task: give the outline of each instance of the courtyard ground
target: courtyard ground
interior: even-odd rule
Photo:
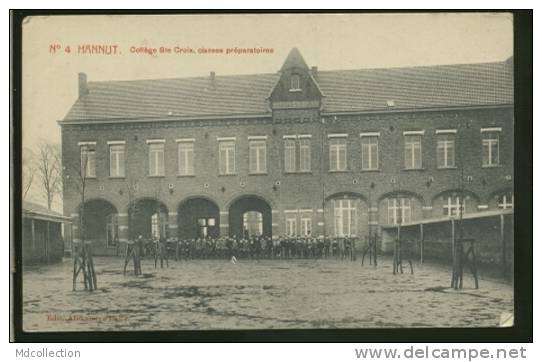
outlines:
[[[465,273],[464,290],[456,291],[449,288],[451,273],[447,267],[415,264],[415,271],[412,276],[406,268],[404,274],[393,276],[390,258],[381,258],[377,268],[355,262],[336,260],[239,260],[236,265],[227,260],[169,261],[169,268],[155,269],[153,260],[142,260],[143,275],[135,277],[131,268],[126,276],[122,275],[123,258],[95,257],[95,264],[99,290],[92,292],[84,292],[82,283],[77,285],[78,291],[72,291],[72,262],[70,258],[59,264],[43,266],[26,267],[23,276],[23,328],[27,331],[167,330],[305,328],[451,327],[469,327],[498,326],[502,316],[513,314],[513,285],[495,280],[482,279],[478,290],[473,288],[474,283],[470,273]]]

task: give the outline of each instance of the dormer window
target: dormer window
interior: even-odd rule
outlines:
[[[290,79],[291,83],[290,87],[290,91],[301,91],[300,80],[300,76],[297,74],[292,74]]]

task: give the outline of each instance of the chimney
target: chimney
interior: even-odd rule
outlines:
[[[318,76],[318,67],[316,66],[312,66],[311,69],[311,73],[313,77],[317,80]]]
[[[86,74],[81,72],[81,73],[78,74],[79,92],[79,98],[89,93],[87,82],[87,76]]]

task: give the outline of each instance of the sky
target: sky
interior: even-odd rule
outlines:
[[[119,16],[67,16],[26,18],[23,27],[23,146],[32,149],[43,139],[55,143],[60,143],[60,128],[56,121],[62,120],[77,97],[79,72],[86,73],[89,81],[171,78],[208,75],[211,70],[219,74],[277,73],[291,48],[298,47],[309,66],[317,66],[321,70],[389,67],[502,61],[513,55],[513,19],[510,13],[449,13],[407,14],[292,14]],[[154,56],[130,51],[132,47],[146,47],[154,48],[167,47],[216,48],[251,47],[273,48],[273,54],[245,55],[195,54],[159,54]],[[117,55],[77,54],[78,46],[87,44],[117,45]],[[57,43],[60,50],[51,51]],[[69,45],[70,53],[64,52]]]

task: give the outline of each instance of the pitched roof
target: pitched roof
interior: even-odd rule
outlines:
[[[296,48],[292,48],[287,57],[281,68],[281,71],[283,71],[290,68],[299,68],[307,70],[308,66],[305,61],[299,50]]]
[[[319,71],[315,77],[324,95],[323,112],[360,111],[389,111],[388,101],[394,101],[394,109],[499,105],[513,104],[513,71],[509,61],[500,62],[373,69]],[[104,120],[108,119],[129,120],[153,118],[184,117],[271,114],[266,99],[279,77],[279,73],[249,75],[215,76],[213,81],[208,77],[122,81],[88,82],[89,93],[79,98],[69,111],[64,120],[69,121]]]
[[[44,218],[57,220],[59,221],[68,220],[70,219],[57,212],[47,209],[47,207],[31,202],[27,201],[23,201],[23,213],[24,215],[36,218]]]
[[[323,71],[318,73],[318,81],[327,97],[324,101],[324,109],[330,111],[361,111],[389,109],[387,101],[393,101],[395,109],[497,105],[513,103],[513,92],[512,69],[504,62],[490,63],[468,64],[361,70],[331,71]]]

